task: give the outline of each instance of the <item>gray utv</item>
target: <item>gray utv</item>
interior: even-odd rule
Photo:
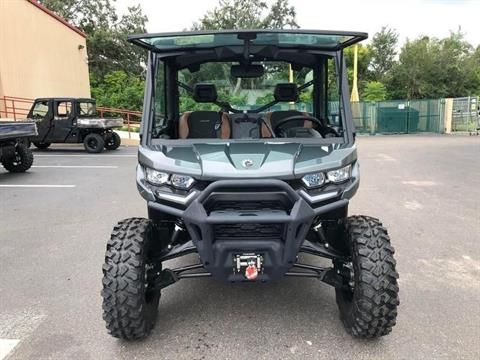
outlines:
[[[37,129],[34,122],[22,121],[9,122],[5,121],[0,121],[0,162],[7,171],[14,173],[25,172],[33,165],[33,154],[27,145],[29,137],[36,136],[37,134]]]
[[[343,49],[368,37],[364,33],[294,30],[240,30],[236,31],[192,32],[135,35],[130,37],[131,42],[149,50],[148,72],[136,177],[138,190],[147,203],[149,218],[131,218],[120,221],[114,228],[107,245],[103,275],[103,317],[111,335],[125,339],[135,339],[147,336],[155,324],[161,289],[183,279],[210,277],[228,283],[277,281],[285,277],[315,278],[334,287],[341,319],[348,332],[355,336],[371,338],[388,334],[395,325],[399,300],[393,248],[386,229],[378,219],[367,216],[348,216],[348,206],[359,185],[359,167]],[[177,268],[165,268],[164,262],[192,253],[198,254],[199,262]],[[324,267],[311,261],[319,257],[331,260],[331,266]],[[299,258],[300,253],[314,255]]]

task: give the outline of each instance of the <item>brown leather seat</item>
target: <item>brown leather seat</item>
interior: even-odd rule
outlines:
[[[282,120],[292,116],[296,116],[301,115],[310,116],[310,114],[305,112],[301,112],[296,110],[286,110],[282,111],[277,111],[266,113],[265,120],[269,125],[272,131],[276,125]],[[311,128],[313,127],[312,121],[307,120],[295,120],[297,121],[292,121],[285,124],[284,128],[300,127]],[[262,124],[262,130],[261,130],[263,138],[268,138],[272,137],[272,135],[265,124]]]
[[[206,111],[194,111],[190,112],[186,112],[179,118],[179,127],[178,131],[180,139],[195,138],[214,138],[229,139],[231,135],[231,129],[228,114],[224,112]],[[217,92],[214,84],[206,83],[199,83],[194,86],[193,93],[193,99],[198,103],[217,103]]]
[[[294,103],[298,101],[299,93],[297,85],[293,83],[280,83],[275,86],[274,93],[274,99],[278,102],[290,102]],[[267,113],[265,119],[272,131],[278,123],[282,120],[292,116],[304,115],[309,116],[309,114],[294,110],[286,110],[282,111],[276,111]],[[313,126],[312,122],[308,120],[299,120],[286,123],[284,127],[285,128],[299,127],[312,128]],[[262,128],[261,132],[263,138],[269,138],[273,136],[265,124],[262,124]]]
[[[191,112],[186,112],[180,117],[179,124],[179,139],[198,138],[214,138],[229,139],[231,135],[231,129],[228,114],[224,112],[206,111],[195,111]]]

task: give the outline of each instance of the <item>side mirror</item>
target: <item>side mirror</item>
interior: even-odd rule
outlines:
[[[264,75],[264,67],[261,65],[253,65],[249,64],[251,65],[232,65],[231,68],[231,76],[235,78],[256,78],[260,77]]]

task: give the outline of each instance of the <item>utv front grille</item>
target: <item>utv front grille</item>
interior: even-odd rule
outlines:
[[[215,202],[212,206],[212,210],[217,211],[237,211],[241,212],[248,211],[273,211],[278,210],[285,211],[287,210],[285,205],[282,201],[274,200],[268,200],[246,201],[220,201]]]
[[[244,223],[242,224],[220,224],[214,225],[214,235],[216,240],[237,240],[241,239],[250,240],[283,240],[284,224],[255,223]]]

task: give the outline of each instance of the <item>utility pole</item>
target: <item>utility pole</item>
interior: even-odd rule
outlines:
[[[358,75],[358,66],[357,68],[358,61],[358,47],[357,43],[354,47],[354,57],[353,78],[353,82],[351,96],[351,102],[359,102],[358,83],[358,79],[357,81]]]

